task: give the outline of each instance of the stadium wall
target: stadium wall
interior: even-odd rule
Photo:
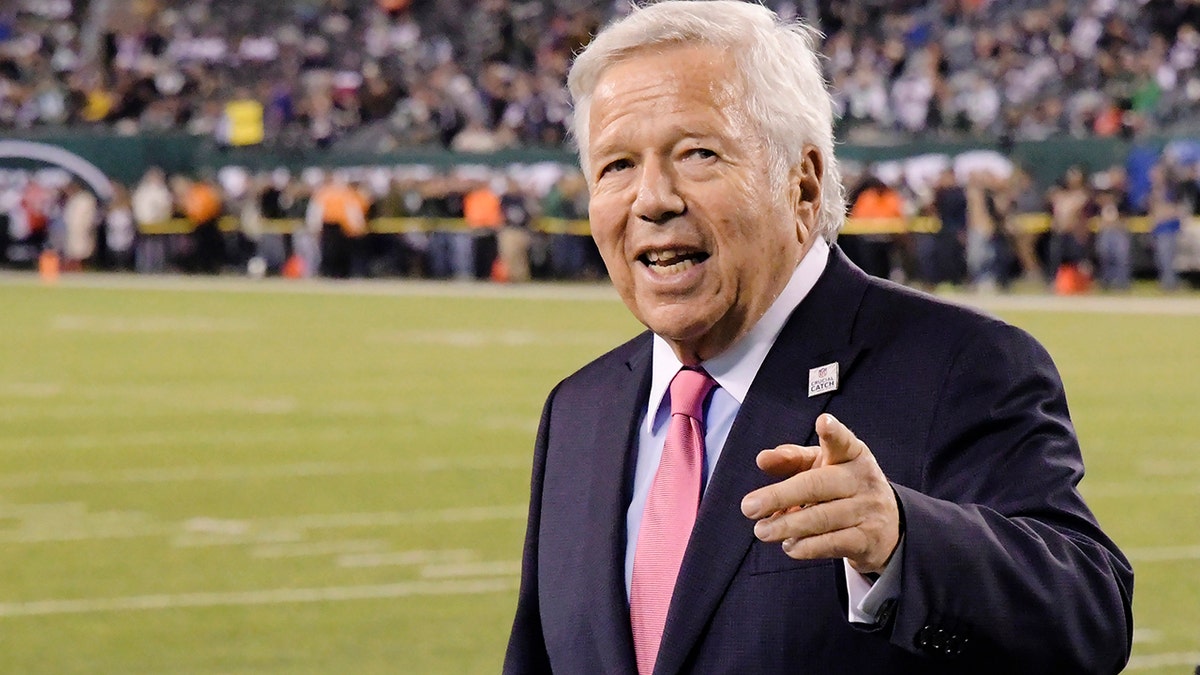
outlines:
[[[577,159],[573,151],[558,149],[529,149],[509,150],[483,155],[464,155],[441,149],[413,149],[388,153],[349,152],[278,146],[222,147],[207,136],[167,133],[126,136],[73,131],[9,134],[5,138],[27,140],[58,146],[92,162],[112,179],[129,185],[137,181],[149,166],[157,166],[171,173],[191,173],[233,165],[254,169],[270,169],[281,166],[297,171],[306,167],[420,165],[439,167],[467,164],[496,166],[542,162],[576,163]],[[980,148],[1005,153],[1015,162],[1028,170],[1039,185],[1048,186],[1060,177],[1070,165],[1083,164],[1090,172],[1123,163],[1135,143],[1117,138],[1064,138],[1014,143],[1006,147],[995,140],[944,142],[914,142],[890,145],[841,144],[837,150],[840,160],[867,163],[885,161],[933,153],[955,155]],[[1174,137],[1139,138],[1137,145],[1158,151]],[[0,166],[20,166],[19,160],[0,158]]]

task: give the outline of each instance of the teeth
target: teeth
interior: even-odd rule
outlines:
[[[663,249],[646,252],[641,259],[645,262],[647,268],[660,276],[673,276],[687,271],[708,257],[702,253],[689,249]]]
[[[647,259],[652,263],[657,263],[662,261],[684,256],[685,252],[675,249],[669,249],[671,250],[657,251],[652,251],[647,253]]]
[[[683,259],[682,261],[667,265],[654,265],[649,267],[653,272],[661,276],[673,276],[684,272],[695,266],[695,261],[691,259]]]

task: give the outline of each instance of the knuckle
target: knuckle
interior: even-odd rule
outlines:
[[[829,509],[814,509],[814,526],[817,531],[823,533],[832,531],[834,529],[832,515]]]

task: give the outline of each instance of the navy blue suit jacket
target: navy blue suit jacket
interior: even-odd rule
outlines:
[[[1049,356],[1031,336],[1002,322],[863,274],[835,247],[821,279],[786,323],[740,408],[700,507],[672,599],[655,673],[1114,673],[1122,669],[1130,650],[1132,569],[1100,528],[1075,488],[1084,470],[1059,376]],[[634,673],[635,663],[624,583],[625,512],[630,500],[636,428],[646,406],[650,379],[651,334],[646,332],[582,368],[557,386],[546,403],[536,444],[521,589],[504,669],[507,673]],[[757,541],[739,506],[743,496],[771,481],[754,464],[758,451],[784,443],[816,444],[814,420],[827,409],[868,444],[897,493],[906,525],[900,596],[879,626],[866,630],[848,622],[841,560],[795,561],[777,545]],[[808,397],[808,369],[834,362],[841,368],[837,391]]]

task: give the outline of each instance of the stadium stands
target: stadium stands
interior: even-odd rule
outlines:
[[[628,5],[604,0],[427,0],[348,0],[276,2],[269,0],[21,0],[0,9],[0,129],[19,134],[52,130],[124,136],[186,131],[220,146],[352,153],[424,148],[470,153],[566,147],[569,107],[564,82],[571,56],[600,24]],[[1016,143],[1053,138],[1136,138],[1189,133],[1200,123],[1200,6],[1195,3],[1058,0],[768,1],[783,16],[806,16],[824,30],[827,73],[841,118],[839,134],[849,144],[988,139],[1002,151]],[[367,167],[350,175],[373,205],[369,230],[388,241],[374,244],[370,271],[465,276],[468,244],[493,249],[489,233],[453,233],[462,204],[448,204],[480,183],[504,183],[515,212],[533,214],[518,226],[535,230],[531,255],[533,276],[595,274],[595,258],[548,239],[586,234],[586,223],[539,218],[549,190],[569,171],[545,166],[512,177],[505,170],[445,172],[409,167]],[[1044,185],[1011,187],[1012,162],[971,184],[969,171],[956,169],[956,183],[972,197],[974,224],[1001,237],[993,243],[963,234],[961,272],[934,272],[919,231],[935,214],[933,172],[914,180],[910,163],[850,167],[857,178],[880,177],[897,191],[905,210],[903,222],[862,221],[851,225],[874,239],[846,239],[850,251],[874,251],[875,272],[909,280],[975,280],[1003,284],[1011,272],[1029,279],[1055,277],[1060,234],[1043,215],[1054,201]],[[284,216],[262,218],[270,178],[266,172],[223,171],[224,230],[243,234],[227,237],[226,264],[244,265],[248,257],[264,257],[273,272],[295,253],[290,235],[320,177],[294,168],[282,193],[297,204]],[[45,178],[35,187],[15,175],[0,181],[0,217],[9,221],[0,262],[24,264],[57,239],[28,222],[58,223],[66,179]],[[1090,166],[1089,197],[1083,211],[1096,231],[1104,202],[1119,210],[1122,230],[1130,216],[1148,216],[1150,163],[1124,166],[1129,178],[1113,188],[1110,166]],[[134,265],[146,271],[178,268],[188,246],[185,221],[141,222]],[[1197,209],[1194,156],[1173,156],[1164,178],[1169,199],[1188,216]],[[1040,246],[1012,233],[1007,204],[1026,200],[1021,228],[1043,237]],[[102,235],[90,266],[111,266],[115,262]],[[1150,254],[1150,239],[1132,249],[1130,266]],[[570,264],[555,261],[550,251],[573,251]],[[1084,238],[1089,259],[1100,260],[1091,238]],[[396,192],[386,215],[379,213],[388,193]],[[488,265],[468,266],[489,277]],[[1174,255],[1164,242],[1160,256]]]

